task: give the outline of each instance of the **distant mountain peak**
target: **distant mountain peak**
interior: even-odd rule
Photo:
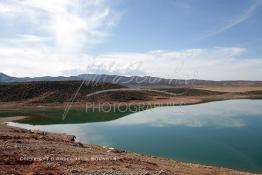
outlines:
[[[1,78],[3,76],[9,76],[1,72],[0,73]]]
[[[13,77],[12,77],[3,73],[0,72],[0,82],[8,82],[13,81],[11,80],[15,78]]]

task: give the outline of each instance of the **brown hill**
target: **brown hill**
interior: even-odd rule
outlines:
[[[172,94],[177,94],[181,96],[199,96],[218,95],[223,93],[219,92],[205,90],[201,89],[179,88],[155,89],[151,92],[149,88],[135,90],[133,89],[128,89],[124,86],[115,84],[107,83],[100,83],[91,81],[87,81],[83,84],[82,81],[37,81],[35,82],[12,83],[4,84],[0,84],[0,102],[15,102],[38,103],[50,103],[59,102],[61,103],[71,101],[74,97],[74,102],[80,102],[84,101],[95,102],[110,102],[112,101],[121,102],[139,100],[144,101],[149,100],[155,97],[162,97],[167,98],[168,96],[172,96]],[[100,93],[87,97],[87,95],[97,92],[107,90],[111,90],[113,89],[116,91],[111,91]],[[118,89],[125,89],[123,91]],[[166,94],[161,92],[167,92]]]
[[[30,82],[16,83],[0,84],[0,102],[6,102],[25,101],[35,103],[43,103],[62,102],[66,102],[71,101],[73,97],[75,101],[115,101],[140,100],[145,100],[148,96],[142,92],[112,92],[95,95],[91,97],[87,98],[86,96],[91,93],[103,90],[124,88],[125,86],[108,83],[101,83],[89,81],[82,83],[82,81],[41,81],[39,82]]]

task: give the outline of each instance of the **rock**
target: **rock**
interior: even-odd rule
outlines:
[[[33,135],[32,138],[35,138],[33,139],[38,140],[38,137],[35,135]]]
[[[107,152],[120,153],[126,152],[124,151],[110,147],[111,148],[108,148]]]
[[[76,136],[72,136],[70,139],[71,142],[75,142]]]
[[[20,143],[19,144],[23,142],[21,140],[17,140],[16,143]]]
[[[168,175],[168,173],[163,170],[162,169],[159,173],[159,175]]]
[[[30,129],[30,133],[38,133],[41,132],[37,129]]]

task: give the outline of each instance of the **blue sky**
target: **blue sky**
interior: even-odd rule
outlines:
[[[35,0],[14,1],[0,0],[0,71],[15,76],[72,75],[83,73],[99,73],[127,75],[149,75],[170,78],[191,78],[221,80],[262,80],[262,53],[261,49],[262,41],[262,0],[121,0],[47,0],[43,1]]]
[[[118,27],[115,28],[113,34],[104,45],[98,47],[96,51],[130,51],[134,52],[141,51],[145,51],[162,48],[168,50],[178,50],[192,48],[205,48],[218,46],[223,47],[232,47],[230,46],[246,47],[261,52],[257,45],[261,45],[262,41],[262,11],[259,5],[249,14],[246,14],[248,9],[258,2],[254,1],[240,0],[184,0],[166,0],[162,1],[158,0],[127,0],[119,6],[123,9],[123,19],[118,23]],[[221,30],[246,15],[247,17],[237,24],[227,29]]]

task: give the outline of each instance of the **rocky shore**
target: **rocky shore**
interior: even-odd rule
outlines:
[[[143,155],[134,153],[130,153],[110,147],[85,144],[80,143],[75,141],[75,137],[67,134],[62,134],[48,133],[36,130],[28,130],[4,125],[0,125],[0,152],[1,156],[0,163],[0,174],[26,174],[30,175],[37,174],[83,174],[98,175],[102,174],[107,175],[184,175],[188,174],[193,175],[227,174],[234,175],[247,175],[252,173],[247,173],[229,169],[181,162],[157,157]]]

